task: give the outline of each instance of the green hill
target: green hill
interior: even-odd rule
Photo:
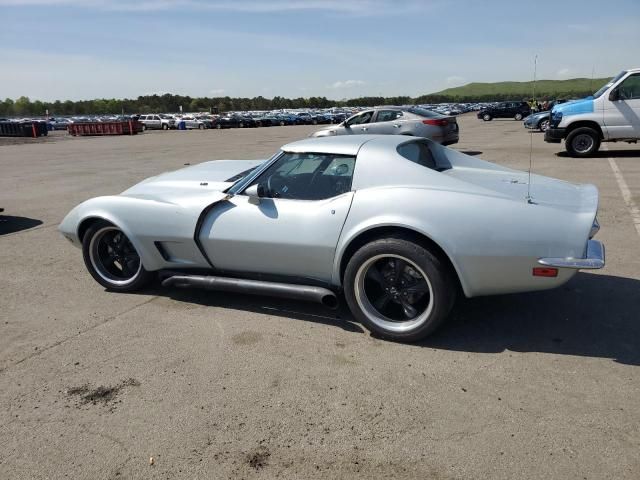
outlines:
[[[493,99],[498,100],[505,99],[520,99],[531,98],[533,93],[533,81],[525,82],[470,83],[460,87],[449,88],[430,95],[454,98],[460,100],[476,100]],[[612,77],[594,79],[580,78],[561,80],[538,80],[535,86],[536,98],[566,98],[587,96],[593,93],[608,81]]]

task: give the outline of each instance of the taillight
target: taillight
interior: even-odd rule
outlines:
[[[423,124],[435,126],[441,126],[443,127],[448,125],[450,120],[446,119],[427,119],[422,121]]]
[[[533,276],[548,277],[557,277],[558,273],[558,269],[556,268],[544,267],[535,267],[532,272]]]

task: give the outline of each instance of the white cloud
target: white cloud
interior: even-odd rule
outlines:
[[[219,88],[217,89],[213,89],[209,90],[209,94],[215,96],[222,95],[225,93],[225,89]]]
[[[365,83],[364,81],[360,80],[347,80],[343,81],[337,81],[332,84],[329,88],[336,89],[350,88],[364,85]]]
[[[569,77],[571,74],[571,69],[565,67],[557,71],[556,73],[559,78],[564,79],[569,78]]]

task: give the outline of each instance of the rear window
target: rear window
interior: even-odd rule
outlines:
[[[414,114],[427,118],[435,118],[444,116],[439,113],[434,111],[428,110],[421,108],[413,107],[407,110],[407,111]]]
[[[415,142],[409,142],[402,144],[397,147],[397,152],[403,157],[410,161],[431,169],[437,170],[437,166],[432,153],[427,144],[426,143],[413,141]]]

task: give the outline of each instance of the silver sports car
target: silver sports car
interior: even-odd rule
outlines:
[[[562,285],[580,269],[596,269],[604,266],[604,247],[592,238],[599,228],[596,218],[599,194],[594,186],[573,184],[532,174],[530,187],[527,174],[474,158],[425,139],[390,136],[359,135],[308,139],[288,144],[267,161],[212,161],[149,178],[118,195],[93,198],[74,208],[59,226],[63,235],[82,250],[87,269],[100,284],[113,291],[130,291],[142,288],[159,272],[166,287],[194,287],[313,300],[334,308],[341,292],[355,318],[376,334],[397,340],[414,341],[429,335],[447,316],[459,291],[468,297],[547,289]]]
[[[340,124],[327,127],[312,134],[311,137],[320,137],[341,135],[370,134],[402,135],[428,138],[444,145],[456,144],[459,140],[459,127],[455,116],[446,116],[436,112],[417,107],[376,107],[359,113],[349,118]]]

